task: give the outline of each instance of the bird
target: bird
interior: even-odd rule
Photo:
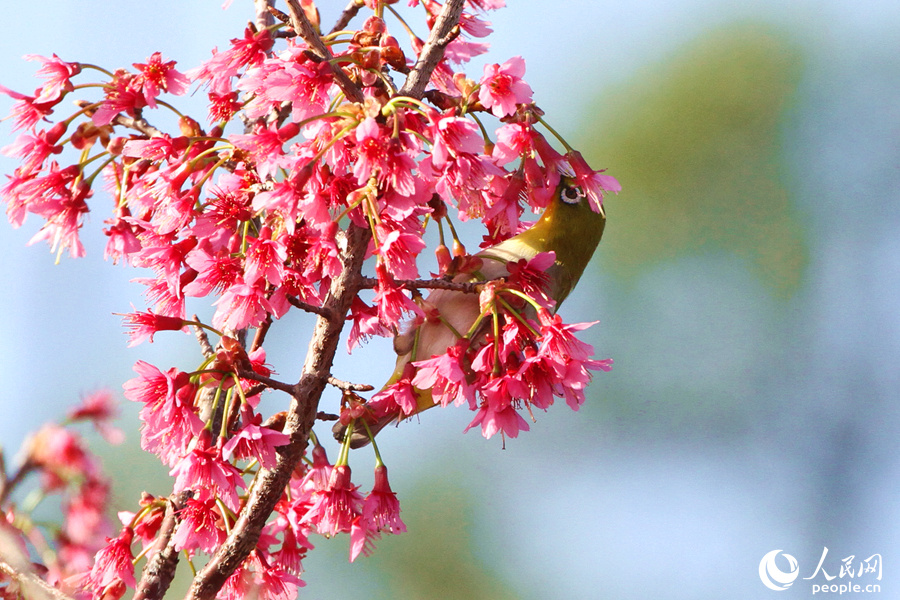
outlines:
[[[511,275],[507,267],[523,259],[528,261],[545,252],[555,252],[554,262],[545,272],[548,277],[547,295],[555,301],[555,310],[574,289],[601,240],[606,222],[606,212],[601,204],[595,212],[588,196],[573,177],[561,175],[559,184],[540,218],[526,230],[475,254],[481,265],[473,272],[460,273],[453,278],[454,282],[462,283],[491,280]],[[468,332],[480,315],[479,295],[458,290],[434,289],[425,299],[425,304],[438,312],[441,319],[427,319],[395,335],[394,348],[398,356],[394,372],[382,390],[402,378],[410,362],[442,354],[457,341],[458,332]],[[369,432],[373,435],[400,416],[394,413],[367,425],[356,419],[350,441],[352,449],[364,446],[370,442]],[[436,405],[429,390],[416,389],[417,409],[413,414],[417,414]],[[334,437],[339,441],[344,441],[347,425],[339,421],[333,428]]]

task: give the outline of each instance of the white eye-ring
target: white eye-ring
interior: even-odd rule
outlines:
[[[581,188],[576,186],[563,186],[559,193],[560,200],[567,204],[578,204],[585,196],[585,195]]]

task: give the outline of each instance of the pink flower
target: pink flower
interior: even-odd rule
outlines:
[[[354,562],[359,555],[370,556],[374,549],[374,541],[381,537],[379,532],[370,521],[368,521],[361,516],[357,516],[352,523],[350,533],[350,551],[349,558],[350,562]]]
[[[532,102],[532,89],[522,78],[525,71],[525,63],[521,56],[512,57],[502,65],[492,64],[484,66],[484,75],[480,81],[479,100],[483,106],[490,109],[496,117],[500,118],[516,113],[516,105]]]
[[[136,584],[134,574],[133,555],[131,551],[131,545],[133,538],[133,530],[126,526],[117,538],[107,538],[109,544],[95,555],[95,562],[82,589],[90,591],[92,599],[110,599],[110,591],[120,589],[122,584],[133,588]]]
[[[373,336],[378,336],[387,337],[393,334],[391,330],[384,326],[381,321],[378,314],[377,308],[367,304],[357,296],[353,300],[351,305],[349,318],[352,322],[351,328],[348,338],[348,352],[352,352],[352,350],[362,342]]]
[[[154,334],[160,331],[177,331],[185,329],[184,321],[179,318],[163,315],[159,315],[151,311],[146,312],[140,312],[130,313],[123,316],[124,325],[131,330],[129,334],[129,342],[128,347],[132,347],[137,345],[148,338],[152,344]]]
[[[192,488],[195,492],[195,498],[201,500],[218,497],[232,510],[237,512],[239,507],[239,499],[237,488],[244,487],[241,471],[229,463],[223,460],[221,450],[214,447],[201,448],[199,443],[173,467],[169,474],[175,478],[174,491],[180,491]]]
[[[466,427],[465,432],[477,425],[481,425],[482,435],[488,439],[500,431],[505,437],[516,438],[520,430],[529,431],[529,426],[527,422],[511,405],[497,406],[489,402],[484,402],[472,422]]]
[[[73,432],[54,424],[45,424],[39,431],[30,436],[23,445],[27,461],[40,470],[44,492],[60,489],[69,482],[81,477],[98,478],[98,468],[84,446],[82,439]]]
[[[575,181],[586,193],[595,212],[599,212],[602,202],[604,192],[611,192],[618,193],[621,189],[621,185],[613,176],[603,175],[603,170],[595,171],[590,168],[579,152],[574,151],[567,154],[566,157],[575,173]]]
[[[230,49],[220,52],[213,50],[213,56],[198,68],[188,71],[187,76],[192,80],[204,80],[208,82],[212,92],[223,94],[231,92],[231,80],[242,68],[260,63],[264,60],[268,51],[272,48],[274,41],[268,29],[263,29],[256,31],[247,26],[242,39],[232,39]]]
[[[89,478],[78,488],[76,493],[65,500],[63,504],[63,533],[69,542],[89,548],[94,552],[103,545],[104,538],[112,532],[106,513],[109,501],[109,484],[105,481],[94,478]]]
[[[539,353],[542,355],[571,360],[587,360],[593,352],[592,346],[579,340],[574,336],[574,332],[586,329],[598,322],[572,324],[566,325],[558,314],[552,314],[546,310],[538,310],[538,316],[541,324],[542,344]]]
[[[196,297],[202,297],[212,293],[219,293],[239,282],[243,268],[241,258],[234,256],[230,248],[224,248],[212,253],[207,245],[201,244],[186,255],[185,260],[186,264],[198,273],[196,278],[184,287],[183,291],[185,295]]]
[[[156,107],[156,98],[163,91],[176,95],[183,95],[187,91],[190,79],[174,68],[176,61],[162,62],[161,52],[154,52],[147,60],[146,64],[136,63],[132,65],[140,71],[133,84],[143,96],[144,100],[151,109]]]
[[[459,405],[466,401],[474,405],[474,390],[466,380],[466,369],[463,364],[469,340],[461,339],[455,345],[448,347],[446,353],[424,360],[411,363],[418,369],[411,383],[416,387],[423,390],[430,389],[434,400],[444,406],[452,403]]]
[[[341,533],[349,533],[354,519],[361,514],[362,498],[357,490],[358,486],[353,485],[350,479],[351,475],[350,467],[346,465],[338,465],[333,468],[327,488],[313,493],[313,504],[301,521],[313,525],[318,533],[327,537]]]
[[[395,535],[406,531],[406,527],[400,518],[400,506],[395,494],[389,485],[387,474],[387,469],[383,464],[375,467],[375,477],[373,489],[364,500],[362,514],[364,519],[370,523],[378,531],[386,530]]]
[[[416,264],[416,257],[426,246],[420,234],[396,228],[390,228],[390,224],[386,219],[376,226],[380,244],[377,251],[388,271],[395,277],[402,279],[415,279],[418,275],[418,270]]]
[[[225,541],[226,532],[218,526],[222,519],[214,496],[204,500],[200,500],[192,498],[188,499],[183,508],[178,512],[178,516],[181,520],[172,538],[172,542],[177,550],[191,550],[199,548],[211,554]]]
[[[484,151],[484,141],[476,124],[468,119],[451,115],[444,115],[436,119],[432,116],[432,126],[431,131],[434,142],[432,153],[432,164],[438,168],[444,167],[456,157],[463,154],[478,154]]]
[[[155,137],[148,140],[130,140],[125,143],[122,153],[125,156],[146,158],[153,161],[167,160],[177,156],[186,150],[189,142],[188,138],[184,137],[173,138],[164,134],[163,136]]]
[[[81,65],[77,63],[71,63],[63,61],[54,53],[51,58],[35,55],[25,55],[25,60],[36,60],[41,62],[42,66],[37,72],[38,76],[48,79],[33,102],[40,103],[58,101],[64,93],[74,90],[70,78],[81,72]]]
[[[52,114],[53,108],[59,101],[59,99],[48,101],[37,101],[36,96],[28,96],[14,91],[0,85],[0,93],[7,95],[17,101],[11,109],[9,117],[15,118],[14,130],[25,128],[31,129],[41,120]],[[42,91],[37,90],[36,94]]]
[[[239,89],[253,93],[255,97],[247,107],[249,117],[254,118],[266,113],[270,108],[288,102],[292,106],[291,119],[294,123],[325,113],[334,87],[334,77],[328,63],[313,63],[303,53],[308,49],[303,45],[290,42],[289,48],[280,54],[247,71],[238,84]]]
[[[267,227],[263,227],[258,237],[252,241],[247,251],[245,261],[244,280],[246,284],[252,286],[267,282],[277,287],[283,282],[284,264],[287,257],[287,252],[281,240],[271,239],[272,231]]]
[[[375,296],[374,301],[378,309],[379,319],[383,325],[390,329],[395,329],[399,327],[403,315],[410,312],[421,317],[425,316],[420,307],[396,285],[393,279],[388,273],[383,264],[377,264],[376,269],[378,284],[375,289]]]
[[[228,122],[236,113],[240,111],[242,106],[238,99],[238,92],[231,92],[220,94],[213,92],[209,92],[208,95],[210,101],[209,110],[209,121],[214,122],[219,121]]]
[[[90,420],[98,431],[109,443],[118,444],[124,440],[124,435],[122,431],[115,427],[110,423],[118,414],[116,401],[109,390],[100,390],[84,397],[81,404],[69,410],[67,415],[70,420]]]
[[[25,133],[19,135],[13,143],[1,149],[4,155],[21,158],[22,162],[21,169],[25,172],[35,171],[40,169],[47,158],[52,154],[60,154],[64,146],[56,144],[66,130],[66,123],[61,121],[48,130],[36,132],[36,135]]]
[[[110,124],[119,113],[126,112],[130,115],[135,116],[135,109],[143,108],[147,103],[143,96],[135,87],[134,81],[137,76],[119,68],[114,74],[113,80],[105,86],[105,100],[92,116],[93,123],[98,127]]]
[[[273,308],[266,297],[265,288],[258,286],[250,286],[239,279],[238,281],[225,290],[221,297],[214,304],[218,306],[212,321],[214,327],[221,330],[231,330],[235,331],[247,327],[255,327],[262,323],[268,312],[272,312]]]
[[[139,413],[143,423],[141,429],[141,447],[145,450],[158,453],[164,462],[171,465],[178,461],[186,450],[193,436],[201,431],[203,424],[194,412],[193,401],[197,386],[191,384],[188,374],[173,368],[164,373],[152,365],[143,361],[138,361],[133,368],[139,376],[124,383],[124,394],[127,399],[145,404]]]
[[[379,126],[375,119],[370,117],[364,120],[356,129],[357,155],[353,170],[359,184],[364,186],[371,175],[376,175],[383,188],[387,183],[394,192],[404,196],[411,196],[415,191],[415,184],[413,174],[415,170],[415,163],[399,139],[394,138],[387,127]]]
[[[48,203],[45,214],[46,222],[42,227],[29,241],[29,245],[45,239],[50,244],[51,252],[57,252],[61,253],[68,248],[70,256],[75,259],[85,256],[85,250],[79,238],[79,231],[83,222],[83,217],[89,210],[85,200],[93,193],[83,181],[74,184],[74,190],[64,189],[54,190],[60,193],[59,197],[52,199],[53,204]]]
[[[270,469],[274,467],[277,461],[275,448],[288,444],[290,440],[289,436],[281,432],[265,427],[261,427],[257,424],[249,423],[234,436],[223,446],[223,456],[226,460],[230,460],[234,457],[241,459],[256,458],[264,468]]]
[[[418,410],[418,392],[412,385],[411,381],[415,371],[412,367],[408,365],[401,377],[371,397],[367,405],[377,417],[387,416],[394,414],[405,416],[415,414]]]

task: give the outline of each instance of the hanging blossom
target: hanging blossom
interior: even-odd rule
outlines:
[[[352,478],[348,450],[389,422],[417,414],[432,405],[461,407],[474,413],[468,428],[510,439],[529,429],[535,412],[562,400],[575,411],[586,401],[585,389],[595,372],[610,369],[577,334],[593,323],[566,324],[558,313],[551,278],[556,256],[548,252],[516,262],[469,255],[456,236],[454,221],[481,222],[487,248],[529,227],[525,217],[560,201],[586,200],[598,215],[605,195],[620,189],[615,178],[591,167],[561,139],[565,152],[553,146],[520,57],[486,65],[480,77],[469,78],[460,66],[487,49],[485,12],[503,6],[502,0],[468,0],[458,30],[432,74],[423,99],[398,94],[443,6],[434,0],[408,3],[424,13],[424,25],[405,51],[391,30],[401,24],[361,9],[361,23],[324,39],[330,56],[289,28],[257,30],[252,24],[197,67],[185,71],[158,51],[128,67],[107,71],[78,62],[35,56],[43,82],[31,95],[0,87],[14,102],[10,116],[19,136],[2,151],[20,162],[0,188],[8,219],[17,228],[31,215],[43,222],[32,242],[45,240],[58,255],[83,256],[82,227],[98,186],[114,199],[105,227],[107,258],[144,269],[134,281],[143,286],[147,306],[123,315],[131,347],[171,331],[202,331],[203,359],[189,367],[158,367],[139,360],[123,394],[140,407],[140,444],[170,469],[174,493],[142,497],[136,511],[120,513],[124,528],[116,538],[100,516],[109,489],[77,435],[50,425],[38,433],[28,455],[45,493],[79,486],[65,502],[59,561],[48,567],[55,583],[68,583],[94,598],[117,598],[136,585],[132,561],[138,542],[152,561],[158,536],[169,535],[174,548],[191,556],[216,553],[250,507],[267,470],[285,473],[286,487],[269,494],[277,500],[257,541],[227,578],[218,597],[294,598],[315,536],[349,535],[351,560],[370,554],[380,536],[407,530],[379,454],[372,491],[364,495]],[[364,401],[356,386],[339,384],[342,400],[331,407],[342,444],[337,460],[330,462],[319,442],[303,449],[311,435],[295,423],[300,411],[260,409],[263,391],[299,392],[266,363],[265,340],[270,329],[289,326],[285,316],[303,311],[316,314],[320,327],[347,325],[350,351],[374,337],[393,337],[397,354],[408,356],[386,386]],[[117,440],[108,394],[90,395],[70,418],[91,421],[108,439]],[[155,117],[188,92],[208,95],[207,115],[178,115],[175,130],[158,130]],[[422,282],[427,228],[436,230],[438,280]],[[342,281],[360,238],[363,272]],[[306,17],[321,29],[314,1],[300,2]],[[442,313],[441,298],[459,304],[456,312]],[[425,341],[416,332],[430,328],[443,333]],[[332,308],[338,295],[348,293],[340,315]],[[169,512],[176,521],[166,534],[162,525]],[[75,113],[63,112],[77,93]]]

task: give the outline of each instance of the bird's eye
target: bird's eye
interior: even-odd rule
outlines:
[[[567,204],[578,204],[584,196],[584,193],[580,187],[574,187],[564,186],[560,191],[560,200]]]

